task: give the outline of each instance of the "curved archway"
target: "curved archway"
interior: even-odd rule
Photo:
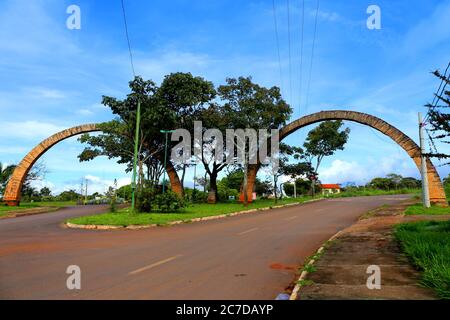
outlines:
[[[37,160],[47,151],[56,144],[66,139],[79,134],[92,132],[101,131],[98,124],[86,124],[70,128],[57,133],[44,140],[31,150],[21,161],[14,171],[6,187],[3,199],[4,203],[9,206],[17,206],[20,204],[21,192],[23,184],[28,173]],[[177,173],[170,160],[167,164],[166,168],[171,185],[173,191],[181,195],[183,194],[183,189]]]
[[[405,134],[393,126],[381,119],[371,115],[359,112],[339,110],[333,110],[329,111],[323,111],[302,117],[288,124],[280,130],[280,140],[284,139],[292,133],[301,128],[315,123],[330,120],[344,120],[356,122],[373,128],[388,136],[404,149],[413,160],[419,169],[421,165],[421,152],[419,146],[410,138]],[[435,204],[446,206],[448,205],[444,189],[439,176],[434,166],[431,161],[427,158],[427,173],[429,184],[430,201]],[[249,168],[248,175],[248,184],[247,193],[250,199],[259,166],[256,165]]]
[[[67,129],[57,133],[44,140],[31,150],[20,162],[15,169],[6,187],[3,199],[8,206],[15,206],[19,205],[21,196],[21,190],[26,177],[28,173],[36,161],[47,151],[56,144],[61,141],[79,134],[97,131],[101,131],[96,124],[86,124]]]

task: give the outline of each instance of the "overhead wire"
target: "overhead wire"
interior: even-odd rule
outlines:
[[[290,98],[290,102],[291,106],[293,104],[292,95],[293,95],[292,88],[292,68],[291,49],[291,31],[290,12],[290,2],[291,1],[287,0],[287,15],[288,35],[288,51],[289,71],[289,85],[290,89],[289,92]]]
[[[279,68],[280,78],[280,89],[283,93],[283,76],[281,59],[280,48],[279,34],[278,27],[277,14],[275,0],[272,0],[272,7],[274,20],[274,25],[276,41],[277,51]]]
[[[304,39],[304,20],[305,6],[305,2],[306,1],[302,0],[302,5],[301,26],[301,37],[300,58],[300,69],[299,82],[300,80],[299,87],[299,114],[301,113],[302,95],[303,87],[303,59]]]
[[[136,77],[135,69],[134,67],[133,56],[132,52],[130,39],[128,30],[128,26],[125,8],[124,1],[125,0],[121,0],[122,11],[123,15],[123,19],[125,28],[125,32],[127,41],[129,54],[131,67],[132,71],[134,77]]]
[[[315,45],[316,41],[317,33],[318,11],[319,13],[320,0],[317,0],[317,2],[315,16],[314,28],[313,39],[311,54],[310,66],[309,73],[307,89],[306,95],[305,108],[305,114],[307,111],[309,101],[309,97],[311,81],[313,65],[315,49]]]

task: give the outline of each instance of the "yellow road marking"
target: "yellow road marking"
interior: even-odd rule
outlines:
[[[252,228],[254,229],[250,229],[246,231],[239,233],[238,234],[238,235],[242,235],[255,231],[259,229],[260,228]]]
[[[133,271],[128,273],[129,275],[133,275],[150,269],[163,264],[174,260],[177,258],[183,256],[181,255],[178,255],[171,257],[157,262],[144,267]]]

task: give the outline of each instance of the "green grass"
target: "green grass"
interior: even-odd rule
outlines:
[[[420,194],[420,189],[407,189],[389,190],[367,189],[363,190],[352,190],[344,191],[338,194],[331,195],[330,197],[350,197],[367,196],[386,195],[407,194],[414,194],[412,195]]]
[[[450,299],[450,220],[448,221],[425,221],[401,224],[395,227],[395,236],[400,242],[405,253],[416,267],[422,271],[421,284],[427,287],[434,289],[439,297],[443,299]]]
[[[67,201],[57,201],[53,202],[41,202],[25,203],[21,203],[20,206],[16,207],[11,207],[3,205],[0,205],[0,216],[6,215],[7,213],[12,212],[18,212],[23,211],[29,209],[43,207],[58,207],[56,208],[71,206],[76,205],[76,203],[75,202]]]
[[[145,225],[154,224],[163,225],[173,221],[184,221],[196,218],[206,217],[232,213],[245,210],[265,208],[275,206],[274,200],[257,200],[252,203],[246,208],[240,203],[195,204],[193,204],[186,208],[182,211],[174,213],[162,213],[158,212],[150,213],[131,213],[129,208],[122,209],[115,213],[107,213],[70,219],[67,221],[74,224],[87,225],[111,225],[116,226]],[[280,205],[292,203],[301,203],[312,198],[287,198],[278,201],[276,205]]]
[[[450,214],[450,207],[446,207],[446,208],[443,207],[433,206],[429,208],[425,208],[422,203],[418,203],[410,206],[405,210],[405,214],[408,215],[437,215]]]

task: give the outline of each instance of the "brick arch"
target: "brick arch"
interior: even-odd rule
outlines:
[[[407,152],[407,153],[413,160],[419,169],[421,165],[421,152],[419,146],[410,138],[405,134],[393,126],[379,118],[368,114],[353,111],[334,110],[330,111],[323,111],[305,116],[294,121],[288,124],[280,130],[280,140],[284,139],[292,133],[301,128],[312,124],[328,120],[344,120],[356,122],[365,125],[369,126],[388,136]],[[431,161],[427,158],[427,173],[429,185],[430,201],[435,204],[446,206],[448,205],[444,189],[442,185],[440,177]],[[250,197],[259,166],[254,166],[249,168],[248,178],[249,184],[247,192]]]
[[[15,169],[8,183],[4,193],[3,200],[8,206],[15,206],[19,205],[21,196],[21,190],[26,177],[28,173],[37,160],[47,151],[56,144],[61,141],[76,135],[89,132],[100,131],[100,130],[96,124],[86,124],[67,129],[57,133],[44,140],[31,150],[20,162]]]
[[[17,206],[20,204],[21,190],[26,177],[28,173],[37,160],[47,151],[56,144],[68,138],[84,133],[100,131],[98,124],[83,124],[85,125],[76,126],[57,133],[44,140],[31,150],[21,161],[14,171],[6,187],[3,198],[4,203],[9,206]],[[181,184],[177,174],[172,164],[169,162],[166,168],[173,191],[179,194],[183,192]]]

